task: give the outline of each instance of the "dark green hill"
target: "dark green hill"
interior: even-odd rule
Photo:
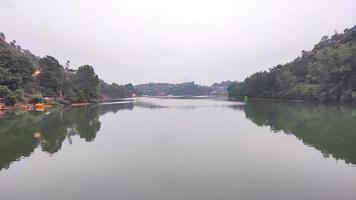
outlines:
[[[95,102],[100,96],[115,97],[126,97],[131,96],[131,92],[130,87],[126,87],[115,84],[110,85],[101,80],[99,83],[99,77],[95,72],[93,67],[89,65],[80,66],[77,70],[69,69],[70,61],[67,61],[64,66],[60,64],[58,60],[51,56],[40,57],[36,56],[29,51],[24,49],[14,41],[8,43],[5,39],[5,35],[0,32],[0,101],[8,105],[14,105],[19,102],[34,102],[43,101],[43,97],[47,97],[52,98],[61,103],[76,103]]]
[[[228,89],[230,98],[240,98],[246,96],[254,98],[267,98],[290,99],[296,99],[318,101],[356,101],[356,26],[350,29],[345,29],[344,33],[339,34],[335,33],[332,37],[323,36],[320,42],[310,51],[302,51],[302,55],[291,62],[286,64],[273,67],[268,71],[258,72],[246,78],[243,82],[236,84],[231,84]]]

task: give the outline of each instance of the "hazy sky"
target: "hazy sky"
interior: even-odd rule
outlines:
[[[108,82],[127,83],[195,81],[202,84],[210,84],[214,82],[226,80],[241,80],[254,72],[291,61],[301,54],[302,49],[309,50],[324,35],[330,35],[336,30],[340,32],[356,24],[356,0],[217,0],[80,0],[0,0],[0,32],[4,32],[8,41],[16,39],[18,44],[39,56],[52,55],[63,63],[69,59],[73,68],[86,64],[92,64],[100,77]]]

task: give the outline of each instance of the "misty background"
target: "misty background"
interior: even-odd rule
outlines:
[[[189,81],[207,85],[225,80],[242,80],[247,76],[257,71],[266,70],[273,66],[291,61],[301,54],[301,50],[310,50],[320,39],[323,35],[331,35],[336,31],[340,32],[355,25],[356,21],[356,0],[303,0],[297,1],[275,0],[264,1],[252,0],[248,1],[226,0],[109,0],[92,1],[86,0],[0,0],[0,31],[5,33],[7,41],[15,40],[24,48],[39,56],[51,55],[59,59],[63,65],[67,59],[71,61],[71,67],[76,68],[81,65],[88,64],[92,65],[101,78],[108,82],[126,83],[167,82],[173,83]]]

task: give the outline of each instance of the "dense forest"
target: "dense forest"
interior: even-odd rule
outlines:
[[[336,33],[329,38],[328,36],[323,36],[318,44],[317,43],[311,51],[302,51],[302,55],[291,62],[286,64],[273,67],[268,71],[258,72],[246,78],[243,82],[231,84],[228,88],[229,96],[233,98],[249,97],[254,98],[266,98],[289,99],[319,101],[356,101],[356,25],[352,29],[344,29],[344,33]]]
[[[7,105],[14,105],[19,102],[35,103],[44,101],[44,97],[55,99],[56,102],[64,104],[94,102],[100,97],[104,96],[108,98],[115,97],[128,97],[132,95],[129,85],[127,87],[115,84],[110,85],[100,80],[93,67],[89,65],[84,65],[79,67],[75,70],[70,68],[70,61],[67,61],[64,66],[60,64],[58,60],[51,56],[46,56],[42,58],[34,55],[28,50],[24,50],[21,46],[16,44],[16,41],[6,42],[4,33],[0,33],[0,98],[3,103]]]
[[[217,95],[227,95],[227,87],[234,82],[230,81],[226,81],[219,83],[215,83],[210,86],[205,86],[197,84],[194,82],[187,82],[175,84],[167,83],[152,83],[136,85],[134,87],[137,93],[142,95],[155,96],[164,96],[168,95],[179,96],[194,96]]]
[[[210,93],[210,89],[208,86],[204,86],[196,84],[193,82],[187,82],[183,83],[176,84],[164,83],[151,83],[145,84],[135,85],[135,87],[142,95],[155,96],[163,96],[167,95],[182,96],[190,96],[207,95]]]
[[[135,89],[133,85],[131,83],[123,85],[119,85],[115,83],[109,84],[102,80],[99,81],[98,91],[101,100],[120,98],[123,98],[132,97],[133,95],[138,93]]]

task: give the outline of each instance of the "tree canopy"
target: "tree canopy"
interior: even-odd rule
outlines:
[[[3,103],[9,105],[13,105],[18,102],[34,102],[43,101],[43,97],[51,97],[56,99],[60,102],[67,103],[80,103],[97,101],[98,97],[104,95],[112,97],[128,97],[132,95],[133,87],[131,83],[124,86],[120,86],[114,83],[110,86],[102,81],[99,88],[99,78],[92,66],[88,65],[81,66],[76,70],[70,68],[70,61],[67,60],[64,68],[57,59],[51,56],[46,56],[42,58],[34,55],[28,50],[23,49],[14,41],[7,43],[4,34],[0,32],[0,97]]]
[[[320,101],[352,101],[356,100],[356,26],[350,29],[346,29],[344,33],[340,34],[335,33],[332,37],[323,36],[320,42],[310,51],[302,51],[302,55],[291,62],[286,64],[273,67],[268,71],[258,72],[248,77],[242,82],[238,84],[231,84],[228,89],[230,97],[237,98],[246,96],[250,97],[263,98],[301,99]]]

